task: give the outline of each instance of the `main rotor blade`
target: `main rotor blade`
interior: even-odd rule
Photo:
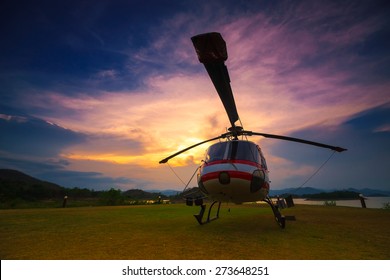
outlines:
[[[222,138],[226,138],[227,135],[230,135],[230,133],[226,133],[219,136],[209,139],[193,145],[182,150],[177,152],[174,154],[164,159],[159,162],[161,165],[161,163],[165,163],[172,158],[180,154],[193,148],[208,142]]]
[[[262,136],[267,138],[271,138],[284,140],[301,143],[330,149],[338,152],[342,152],[347,150],[347,149],[340,147],[333,146],[316,142],[306,140],[302,139],[285,136],[277,135],[262,133],[255,132],[249,131],[243,131],[243,134],[249,135],[257,135]]]
[[[232,127],[235,127],[234,123],[239,119],[232,91],[230,84],[230,80],[227,68],[224,62],[228,59],[226,44],[220,33],[212,32],[213,33],[208,33],[197,35],[191,38],[200,62],[203,63],[217,91],[227,113]]]

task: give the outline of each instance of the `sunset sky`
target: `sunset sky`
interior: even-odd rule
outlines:
[[[147,190],[164,189],[182,190],[184,186],[167,165],[159,165],[160,160],[183,148],[224,133],[229,126],[229,121],[221,102],[203,66],[198,60],[190,38],[200,33],[220,32],[226,41],[229,58],[226,62],[241,122],[246,130],[296,137],[347,148],[346,152],[336,154],[305,186],[328,189],[357,188],[390,189],[390,1],[262,1],[258,0],[184,1],[123,1],[3,1],[0,7],[0,168],[16,169],[35,177],[65,186],[101,190],[113,187],[124,190],[135,188]],[[271,188],[277,189],[301,186],[333,152],[312,146],[258,137],[252,137],[262,148],[270,170]],[[171,160],[169,164],[183,181],[187,182],[201,161],[206,147],[207,143]]]

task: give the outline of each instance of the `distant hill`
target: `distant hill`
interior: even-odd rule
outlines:
[[[31,184],[42,183],[49,183],[47,184],[58,186],[58,185],[51,183],[46,182],[35,178],[19,171],[10,169],[0,169],[0,180],[4,181],[13,182],[22,182]]]
[[[167,198],[167,196],[161,193],[155,192],[149,192],[138,189],[132,189],[125,191],[121,194],[124,196],[129,199],[144,200],[154,200],[158,199],[159,195],[163,199]]]
[[[282,196],[286,195],[301,196],[313,195],[320,194],[331,193],[344,192],[348,192],[362,194],[365,196],[369,197],[380,196],[390,196],[390,191],[382,190],[371,189],[367,188],[361,189],[350,188],[344,189],[335,189],[327,190],[308,187],[303,187],[305,188],[289,188],[277,190],[270,189],[270,195],[273,196],[279,195]]]
[[[0,201],[19,198],[24,200],[31,201],[45,199],[64,196],[65,192],[65,188],[53,183],[44,181],[30,176],[19,171],[8,169],[0,169]]]
[[[358,199],[359,197],[359,192],[344,190],[342,191],[325,192],[314,194],[308,194],[302,195],[302,197],[310,199],[315,199],[315,200],[319,199],[320,200],[324,199],[331,200],[339,200]]]
[[[112,201],[114,198],[121,203],[128,201],[136,201],[157,200],[161,195],[161,199],[168,199],[175,202],[184,201],[186,197],[201,197],[203,196],[197,187],[190,188],[183,192],[175,190],[153,190],[146,191],[139,189],[132,189],[125,191],[112,189],[103,191],[96,191],[88,189],[72,188],[73,189],[65,188],[56,184],[38,179],[23,173],[19,171],[7,169],[0,169],[0,208],[15,207],[11,205],[18,205],[20,201],[29,202],[40,202],[48,200],[61,201],[66,194],[73,203],[77,200],[80,201],[94,201],[103,204],[107,201]],[[355,189],[351,188],[340,190],[326,190],[306,187],[304,188],[289,188],[277,190],[271,189],[270,196],[274,196],[279,195],[283,197],[290,195],[315,199],[328,198],[337,199],[348,198],[353,198],[360,194],[368,197],[373,196],[390,196],[390,191],[365,188],[363,189]]]
[[[66,195],[74,199],[82,199],[95,198],[104,193],[110,190],[97,192],[85,189],[74,188],[72,189],[62,187],[56,184],[38,179],[16,170],[6,169],[0,169],[0,202],[3,202],[17,199],[21,199],[25,201],[33,201],[57,198],[55,199],[62,198]],[[160,196],[165,200],[168,196],[159,191],[151,192],[145,191],[138,189],[132,189],[121,192],[119,191],[120,195],[127,199],[142,200],[156,200]]]
[[[180,190],[165,189],[167,190],[148,190],[148,192],[155,193],[160,193],[167,196],[174,196],[181,193],[182,191],[183,190],[178,191]]]
[[[372,197],[389,196],[390,196],[390,191],[383,190],[379,190],[366,188],[362,189],[349,188],[344,190],[347,190],[345,191],[357,192],[362,194],[365,196]]]
[[[319,193],[326,192],[325,190],[308,187],[305,187],[301,188],[289,188],[277,190],[271,189],[270,192],[270,196],[274,196],[281,195],[279,196],[286,195],[293,195],[300,196],[310,194],[315,194]]]
[[[270,192],[270,196],[284,196],[291,195],[300,197],[313,195],[320,194],[332,193],[336,194],[339,192],[346,192],[362,194],[367,197],[382,196],[390,196],[390,191],[373,189],[366,188],[360,189],[351,188],[343,189],[331,189],[327,190],[323,189],[308,187],[304,187],[300,188],[290,188],[280,189],[276,190],[271,188]],[[179,195],[183,196],[182,191],[175,190],[171,190],[154,190],[148,192],[160,193],[167,196],[174,196]],[[190,189],[196,189],[196,187]]]

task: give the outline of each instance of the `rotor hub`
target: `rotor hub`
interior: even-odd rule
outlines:
[[[236,126],[228,128],[228,132],[229,131],[233,133],[237,133],[243,131],[243,127],[239,126]]]

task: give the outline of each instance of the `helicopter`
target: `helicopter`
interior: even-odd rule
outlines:
[[[166,163],[171,159],[184,152],[203,144],[213,141],[220,140],[209,147],[206,151],[204,160],[197,170],[197,184],[202,196],[186,197],[186,203],[191,206],[194,204],[201,207],[199,214],[194,215],[200,226],[219,218],[221,202],[232,202],[238,204],[249,202],[265,201],[271,208],[276,221],[281,228],[285,228],[286,217],[280,213],[278,205],[273,202],[269,196],[270,186],[269,173],[265,157],[259,145],[251,141],[247,140],[248,136],[259,136],[301,143],[329,149],[338,152],[342,152],[348,150],[344,148],[286,136],[263,133],[246,130],[240,125],[235,124],[239,121],[239,117],[230,83],[229,73],[225,63],[228,57],[226,43],[220,33],[215,32],[194,35],[191,39],[200,63],[203,64],[222,102],[230,122],[230,127],[226,133],[198,143],[179,151],[163,159],[159,163]],[[213,201],[209,208],[207,217],[203,219],[207,206],[202,199],[208,196]],[[216,217],[210,218],[212,207],[217,204]]]

